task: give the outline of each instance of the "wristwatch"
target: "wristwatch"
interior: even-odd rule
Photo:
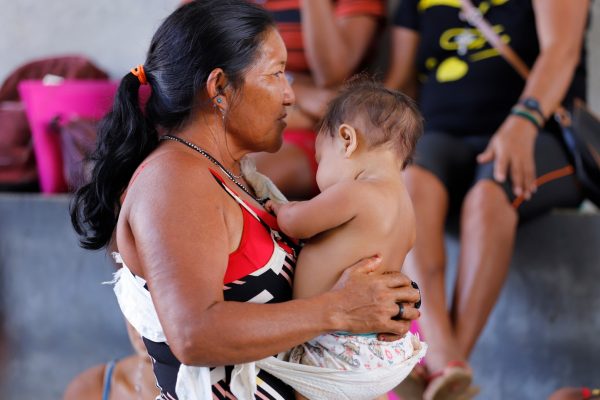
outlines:
[[[532,97],[528,97],[520,100],[519,104],[528,110],[537,113],[541,118],[541,119],[545,121],[545,117],[542,111],[538,100]]]

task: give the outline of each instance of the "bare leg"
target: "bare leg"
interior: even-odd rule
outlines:
[[[309,198],[315,194],[313,172],[304,152],[298,147],[285,142],[281,149],[276,153],[260,153],[253,156],[255,160],[258,171],[268,176],[287,197],[294,199],[302,199]]]
[[[480,181],[469,192],[464,200],[461,215],[461,236],[457,283],[452,311],[453,321],[461,355],[467,358],[475,344],[499,295],[507,274],[512,254],[518,219],[518,215],[510,204],[506,195],[502,188],[492,181]]]
[[[416,242],[414,247],[407,257],[405,264],[407,274],[418,283],[421,289],[423,298],[422,314],[419,323],[429,347],[426,357],[427,366],[430,371],[438,371],[445,367],[450,360],[463,360],[463,355],[459,350],[449,315],[445,295],[445,264],[446,260],[444,244],[444,237],[445,221],[448,210],[448,194],[442,183],[431,173],[417,166],[409,167],[405,174],[406,184],[412,200],[416,216]]]

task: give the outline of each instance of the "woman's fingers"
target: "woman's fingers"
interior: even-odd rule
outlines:
[[[418,319],[420,316],[420,311],[413,307],[415,306],[411,304],[399,303],[403,305],[402,310],[402,314],[400,320],[403,320],[410,321]]]
[[[361,260],[344,270],[342,274],[333,287],[332,290],[342,289],[347,285],[352,283],[356,284],[365,278],[365,275],[369,275],[378,269],[381,263],[381,258],[378,256],[375,256],[367,258]]]
[[[513,158],[510,163],[510,169],[511,179],[513,190],[514,195],[518,197],[524,194],[524,176],[523,171],[522,164],[519,159]]]
[[[386,332],[386,335],[397,335],[399,338],[404,337],[409,330],[411,325],[411,321],[407,320],[401,320],[395,321],[390,319],[385,328],[382,332]],[[392,336],[387,336],[390,337]]]
[[[347,273],[369,274],[375,271],[381,264],[381,257],[377,256],[367,258],[363,259],[356,263],[352,266],[346,269]]]
[[[404,286],[400,287],[393,288],[394,302],[399,303],[406,303],[415,304],[421,300],[421,294],[419,290],[411,286],[411,281],[409,280],[408,284]]]
[[[524,162],[524,167],[525,189],[529,196],[530,197],[535,193],[537,189],[535,179],[536,181],[536,169],[535,162],[533,156]]]
[[[386,279],[386,286],[390,288],[398,288],[412,285],[411,284],[411,279],[404,274],[399,272],[388,272],[382,275],[382,279]]]
[[[494,167],[494,179],[499,182],[505,182],[506,178],[507,171],[509,167],[509,160],[507,156],[502,152],[496,152],[496,157]]]
[[[494,158],[494,149],[493,147],[490,143],[485,150],[477,156],[477,162],[481,164],[487,163],[492,161]]]

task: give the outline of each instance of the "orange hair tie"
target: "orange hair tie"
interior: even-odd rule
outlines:
[[[137,77],[141,85],[144,85],[148,84],[144,69],[142,64],[140,64],[134,68],[130,69],[131,73]]]

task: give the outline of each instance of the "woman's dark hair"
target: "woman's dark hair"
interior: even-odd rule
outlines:
[[[222,68],[230,85],[237,92],[242,86],[245,73],[259,55],[259,49],[268,31],[274,24],[269,14],[263,9],[242,0],[196,0],[182,6],[172,13],[160,26],[152,39],[144,66],[146,76],[152,92],[143,113],[138,96],[140,85],[138,78],[131,73],[124,76],[119,86],[112,109],[101,122],[98,128],[97,148],[91,156],[94,166],[90,182],[77,191],[71,205],[71,218],[75,231],[79,234],[81,247],[91,249],[99,249],[109,244],[120,212],[120,199],[137,167],[158,145],[159,138],[158,129],[166,131],[176,131],[185,125],[194,110],[209,104],[206,97],[205,86],[210,73],[216,68]]]
[[[327,110],[319,125],[319,134],[327,134],[335,137],[338,127],[344,123],[357,123],[365,130],[360,132],[369,148],[384,145],[391,147],[403,161],[402,169],[411,163],[416,143],[423,131],[423,119],[414,101],[404,94],[398,91],[385,88],[382,84],[364,74],[360,74],[350,79],[345,85],[336,98],[329,103]]]

